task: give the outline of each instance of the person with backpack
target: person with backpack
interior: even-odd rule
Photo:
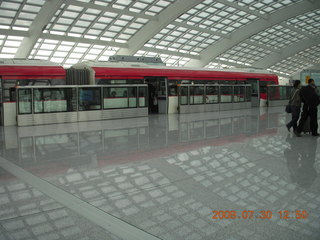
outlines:
[[[297,130],[297,125],[300,115],[301,103],[301,99],[300,94],[301,84],[300,80],[296,80],[295,82],[294,80],[293,90],[291,91],[289,105],[290,103],[290,106],[292,117],[291,121],[287,124],[286,125],[287,128],[289,132],[292,126],[295,133]]]
[[[318,132],[317,111],[318,111],[317,107],[320,103],[320,100],[318,95],[316,91],[316,88],[315,83],[313,79],[309,79],[308,81],[308,85],[304,87],[300,90],[300,96],[303,103],[304,103],[302,112],[297,129],[298,130],[294,132],[296,136],[301,137],[301,133],[304,126],[308,118],[309,116],[310,118],[310,129],[313,137],[314,136],[319,136]]]

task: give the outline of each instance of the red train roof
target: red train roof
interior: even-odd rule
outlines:
[[[65,71],[63,67],[59,66],[19,66],[1,65],[0,68],[0,76],[4,77],[5,76],[46,76],[44,77],[53,76],[62,76],[64,79],[65,73]]]
[[[93,66],[94,71],[97,78],[102,77],[114,76],[115,77],[138,77],[155,76],[159,76],[167,77],[170,79],[201,79],[206,80],[204,79],[212,80],[216,79],[223,80],[229,80],[233,79],[238,80],[252,78],[266,79],[273,80],[278,80],[278,76],[274,74],[269,73],[254,72],[220,71],[209,70],[193,69],[187,69],[165,68],[129,68],[107,67],[97,67]]]

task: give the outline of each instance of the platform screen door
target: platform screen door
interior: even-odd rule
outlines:
[[[259,79],[247,79],[247,83],[250,84],[251,84],[251,97],[252,107],[258,107],[260,106],[260,102],[259,85]]]

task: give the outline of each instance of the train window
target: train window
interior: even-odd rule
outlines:
[[[101,93],[100,88],[79,88],[79,92],[78,90],[79,95],[78,100],[79,98],[79,111],[96,110],[101,110]]]
[[[168,96],[177,96],[177,84],[174,82],[169,82],[168,92]]]
[[[138,87],[139,97],[138,95],[139,99],[139,107],[146,107],[147,105],[147,94],[148,92],[147,87]]]
[[[188,103],[188,87],[186,86],[181,86],[180,89],[180,105],[187,105]]]
[[[190,89],[190,105],[197,104],[203,104],[204,102],[204,86],[191,86]]]
[[[217,86],[207,86],[206,89],[206,95],[205,100],[206,98],[206,104],[211,104],[218,103],[219,101],[219,87]]]
[[[244,102],[245,100],[245,87],[243,86],[234,86],[234,90],[233,101],[236,102]]]
[[[220,89],[220,102],[223,103],[230,103],[232,102],[233,88],[232,86],[221,86]]]
[[[32,103],[31,89],[19,89],[18,92],[18,99],[19,97],[18,104],[18,110],[19,114],[31,114],[32,112]]]
[[[109,109],[124,108],[128,108],[128,88],[126,87],[107,87],[109,88],[104,88],[104,109]]]
[[[74,102],[75,102],[75,90],[63,88],[39,88],[33,90],[34,98],[34,113],[41,113],[58,112],[75,111],[76,109]],[[70,103],[72,104],[67,104]]]
[[[236,81],[230,80],[219,80],[219,84],[226,84],[227,85],[236,84]]]

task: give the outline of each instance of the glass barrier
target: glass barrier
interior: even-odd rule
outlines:
[[[87,87],[83,88],[79,88],[78,95],[79,111],[99,110],[101,110],[101,88],[99,87]]]
[[[108,109],[128,108],[147,107],[148,87],[145,85],[127,86],[123,85],[112,85],[110,86],[86,86],[38,87],[21,87],[17,89],[18,99],[18,114],[47,113],[61,112],[84,111]]]
[[[147,95],[148,91],[147,87],[138,87],[139,97],[139,107],[147,107]]]
[[[31,114],[32,112],[32,89],[18,89],[18,113],[21,114]]]
[[[251,86],[245,86],[245,101],[247,102],[251,102],[251,98],[252,94],[251,95],[252,91]]]
[[[33,101],[34,113],[40,113],[61,112],[67,112],[76,111],[76,90],[71,88],[36,88],[33,90],[33,94],[34,98]]]
[[[220,102],[223,103],[232,103],[233,87],[231,86],[221,86],[220,89]]]
[[[245,87],[243,86],[234,86],[234,89],[233,102],[245,102]]]
[[[189,99],[190,105],[203,104],[204,104],[204,86],[191,86],[190,89],[190,95]]]
[[[179,87],[179,104],[184,105],[209,104],[226,103],[230,103],[251,102],[251,87],[248,85],[204,85],[192,85],[183,85]],[[191,91],[188,93],[188,89]]]
[[[104,88],[104,109],[109,109],[124,108],[128,108],[128,88],[126,87],[107,87],[109,88]]]
[[[219,87],[217,86],[207,86],[206,89],[206,104],[211,104],[218,103],[219,101]]]
[[[276,85],[278,86],[268,86],[268,98],[270,101],[279,100],[289,100],[291,92],[293,88],[292,86],[282,86]]]
[[[181,86],[180,89],[180,105],[187,105],[188,103],[188,87],[186,86]]]

